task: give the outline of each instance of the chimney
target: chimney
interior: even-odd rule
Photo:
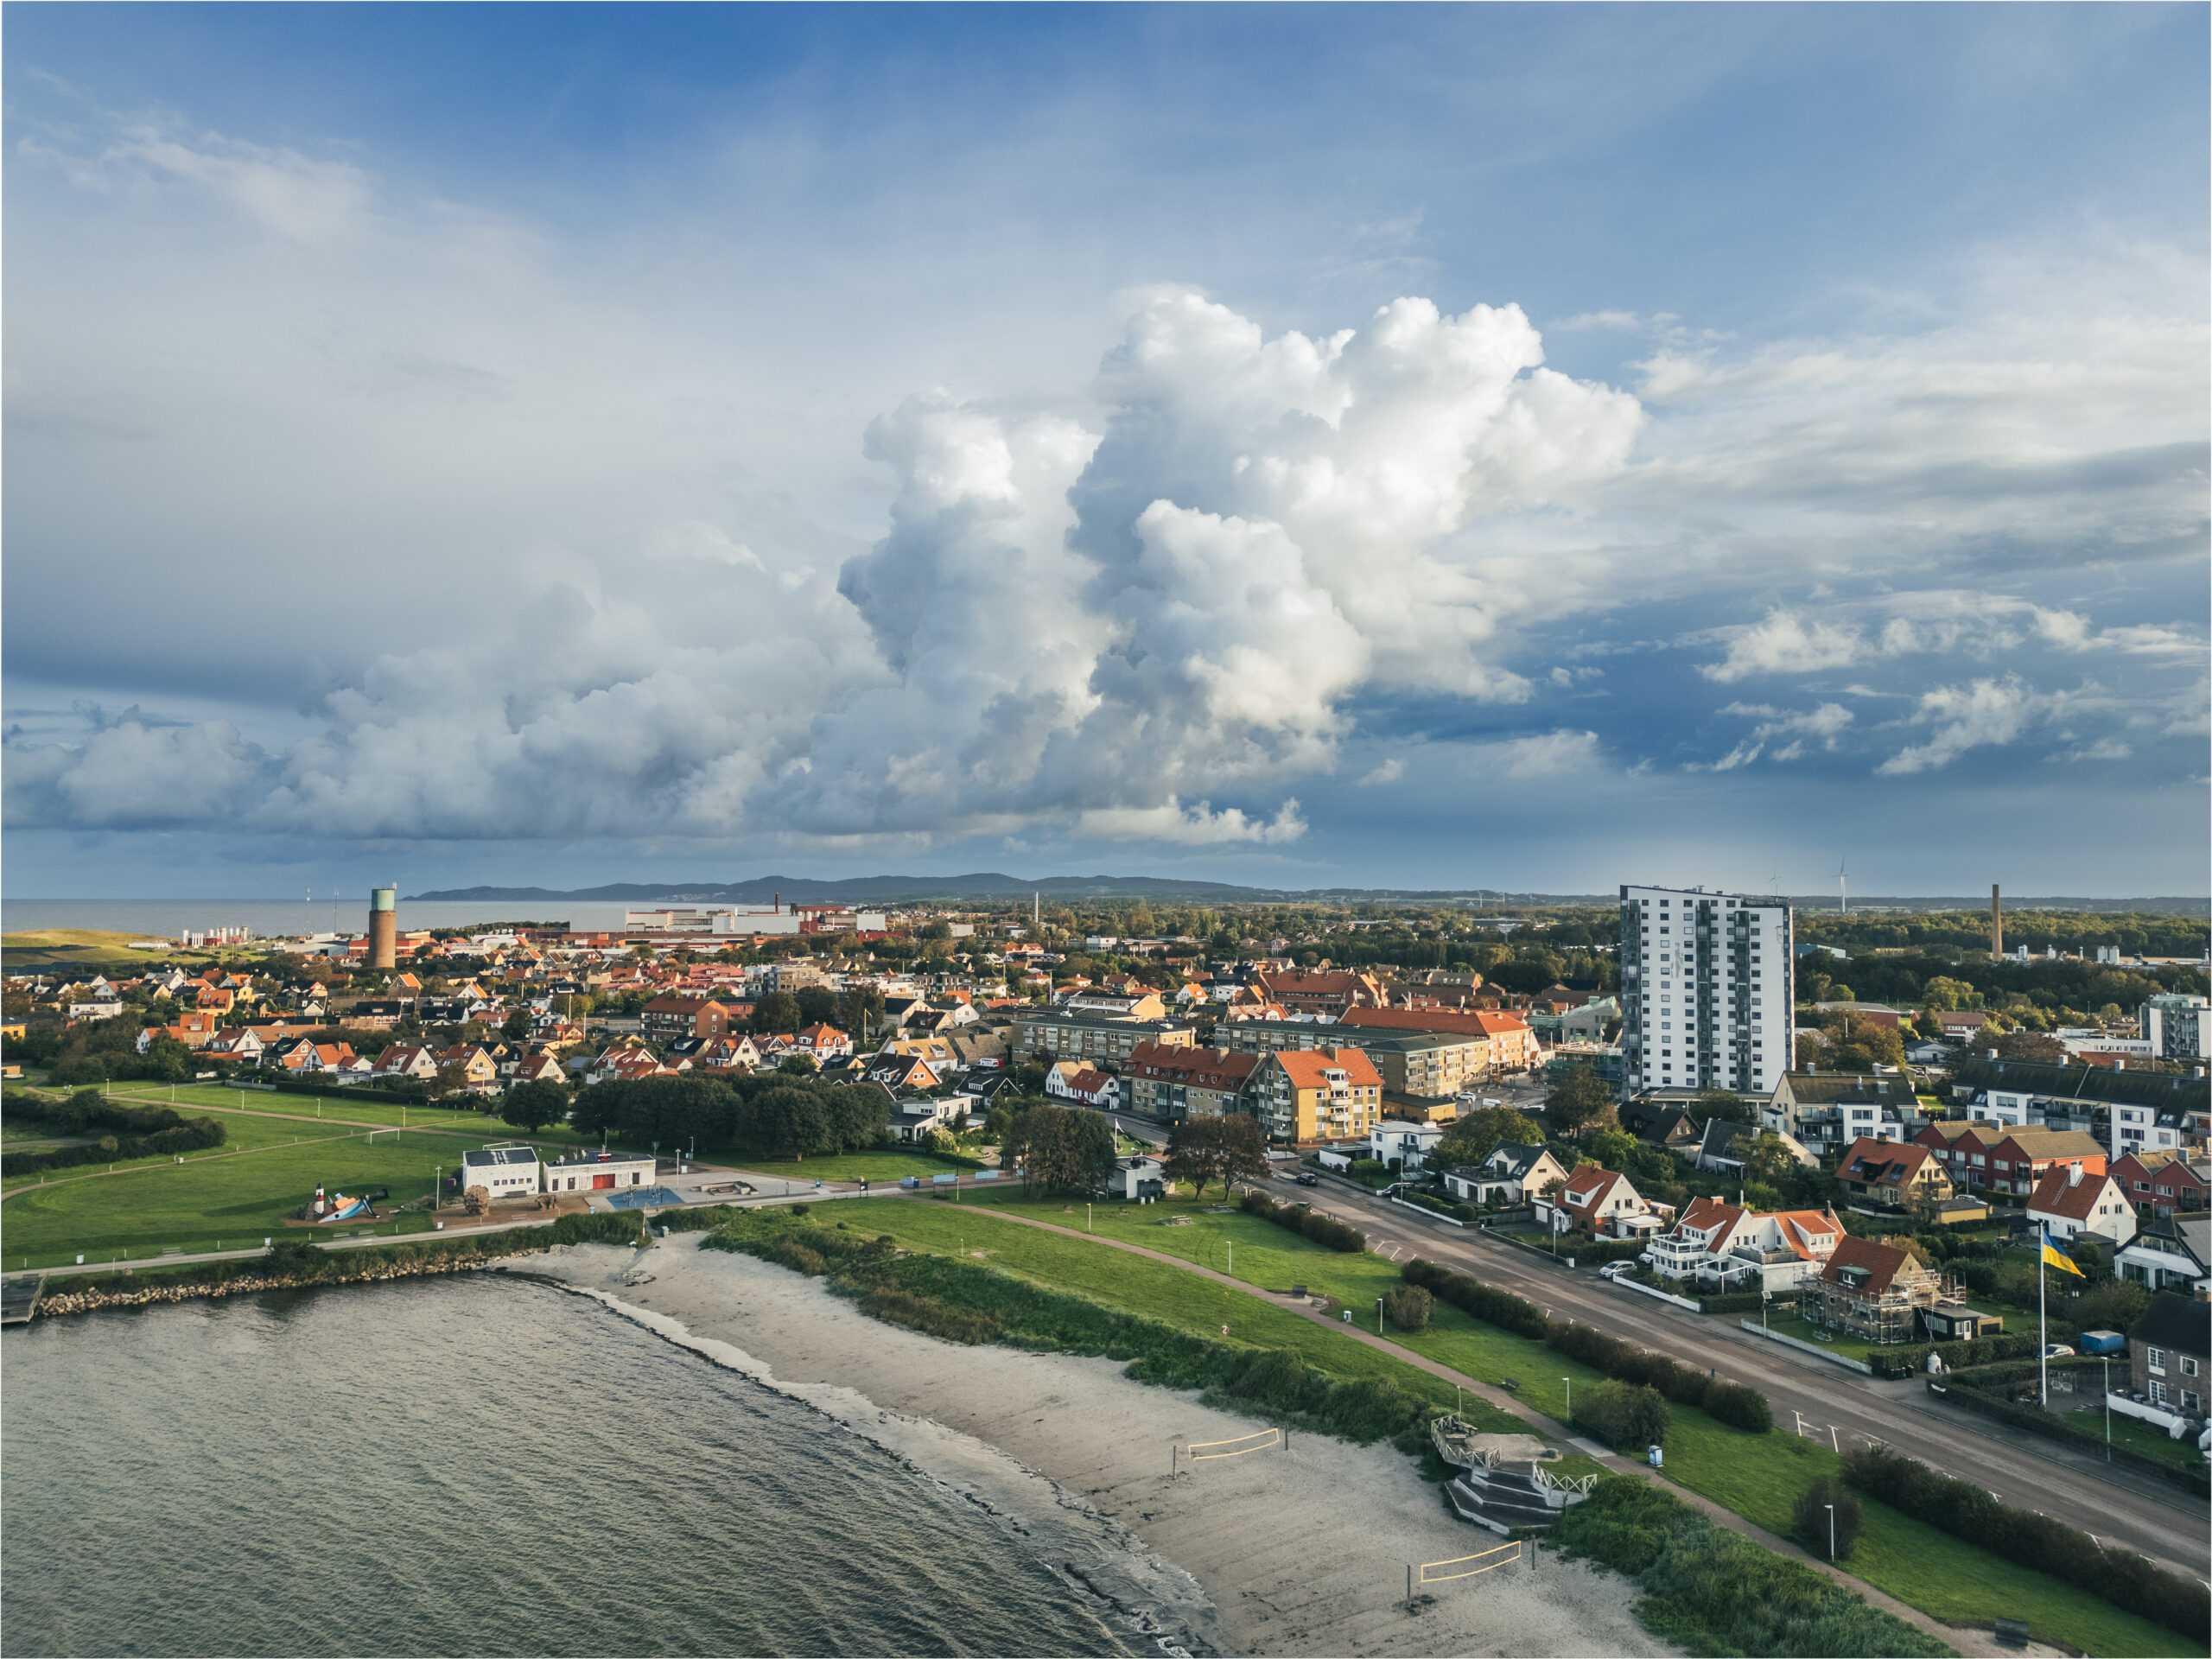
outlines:
[[[1992,888],[1990,936],[1990,951],[1993,957],[2003,955],[2003,933],[2001,900],[1999,886],[1993,883]]]
[[[2078,1162],[2069,1166],[2069,1178],[2068,1185],[2077,1186],[2081,1184],[2084,1167]]]

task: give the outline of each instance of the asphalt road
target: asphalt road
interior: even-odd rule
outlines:
[[[1891,1382],[1859,1376],[1740,1331],[1730,1319],[1697,1315],[1599,1280],[1593,1273],[1558,1268],[1519,1246],[1417,1218],[1417,1212],[1332,1181],[1313,1195],[1319,1208],[1358,1217],[1374,1248],[1401,1247],[1523,1294],[1555,1317],[1574,1319],[1760,1389],[1772,1403],[1779,1432],[1794,1427],[1840,1447],[1874,1438],[1955,1478],[1973,1479],[2008,1503],[2044,1512],[2202,1580],[2212,1544],[2212,1510],[2166,1482],[2096,1464],[2070,1450],[1937,1403],[1919,1379]]]

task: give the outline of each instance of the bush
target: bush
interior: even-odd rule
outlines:
[[[1748,1385],[1721,1382],[1716,1380],[1708,1382],[1700,1403],[1704,1410],[1723,1424],[1751,1433],[1767,1433],[1773,1428],[1771,1405],[1762,1393]]]
[[[1292,1205],[1279,1205],[1262,1192],[1253,1190],[1244,1192],[1239,1203],[1243,1210],[1342,1253],[1357,1253],[1366,1249],[1365,1234],[1313,1211]]]
[[[2128,1550],[2107,1548],[2090,1536],[2038,1513],[2006,1507],[1979,1486],[1940,1474],[1913,1459],[1884,1448],[1857,1448],[1842,1455],[1842,1477],[1852,1487],[1905,1514],[1993,1551],[2030,1569],[2089,1592],[2202,1643],[2212,1639],[2212,1622],[2201,1587]]]
[[[1427,1327],[1432,1315],[1433,1298],[1430,1291],[1417,1286],[1407,1285],[1386,1293],[1383,1298],[1383,1309],[1389,1325],[1400,1330],[1416,1332]]]
[[[1401,1264],[1402,1279],[1428,1290],[1433,1295],[1474,1318],[1517,1335],[1541,1339],[1549,1332],[1550,1325],[1539,1307],[1515,1294],[1485,1285],[1471,1275],[1453,1272],[1418,1256]]]
[[[1797,1498],[1794,1511],[1794,1536],[1812,1554],[1823,1559],[1849,1560],[1863,1522],[1861,1505],[1850,1490],[1834,1478],[1822,1475]]]
[[[1573,1421],[1605,1440],[1616,1449],[1663,1444],[1671,1421],[1666,1400],[1655,1389],[1630,1383],[1610,1382],[1589,1386],[1577,1393],[1572,1413]]]

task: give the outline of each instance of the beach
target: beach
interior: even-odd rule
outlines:
[[[804,1402],[1002,1516],[1051,1518],[1071,1559],[1057,1563],[1133,1615],[1151,1618],[1163,1645],[1258,1655],[1641,1655],[1675,1651],[1644,1630],[1631,1611],[1636,1592],[1624,1579],[1551,1555],[1430,1586],[1412,1613],[1406,1604],[1406,1567],[1487,1550],[1503,1541],[1455,1517],[1403,1454],[1300,1432],[1285,1446],[1192,1463],[1173,1449],[1252,1436],[1259,1422],[1202,1405],[1195,1394],[1133,1382],[1119,1361],[958,1345],[870,1319],[815,1280],[744,1255],[702,1250],[693,1235],[666,1237],[643,1252],[601,1245],[571,1246],[524,1259],[517,1267],[604,1300],[610,1310]]]

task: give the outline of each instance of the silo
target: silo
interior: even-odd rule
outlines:
[[[369,918],[367,966],[375,969],[391,969],[396,967],[396,887],[380,887],[372,889]]]

